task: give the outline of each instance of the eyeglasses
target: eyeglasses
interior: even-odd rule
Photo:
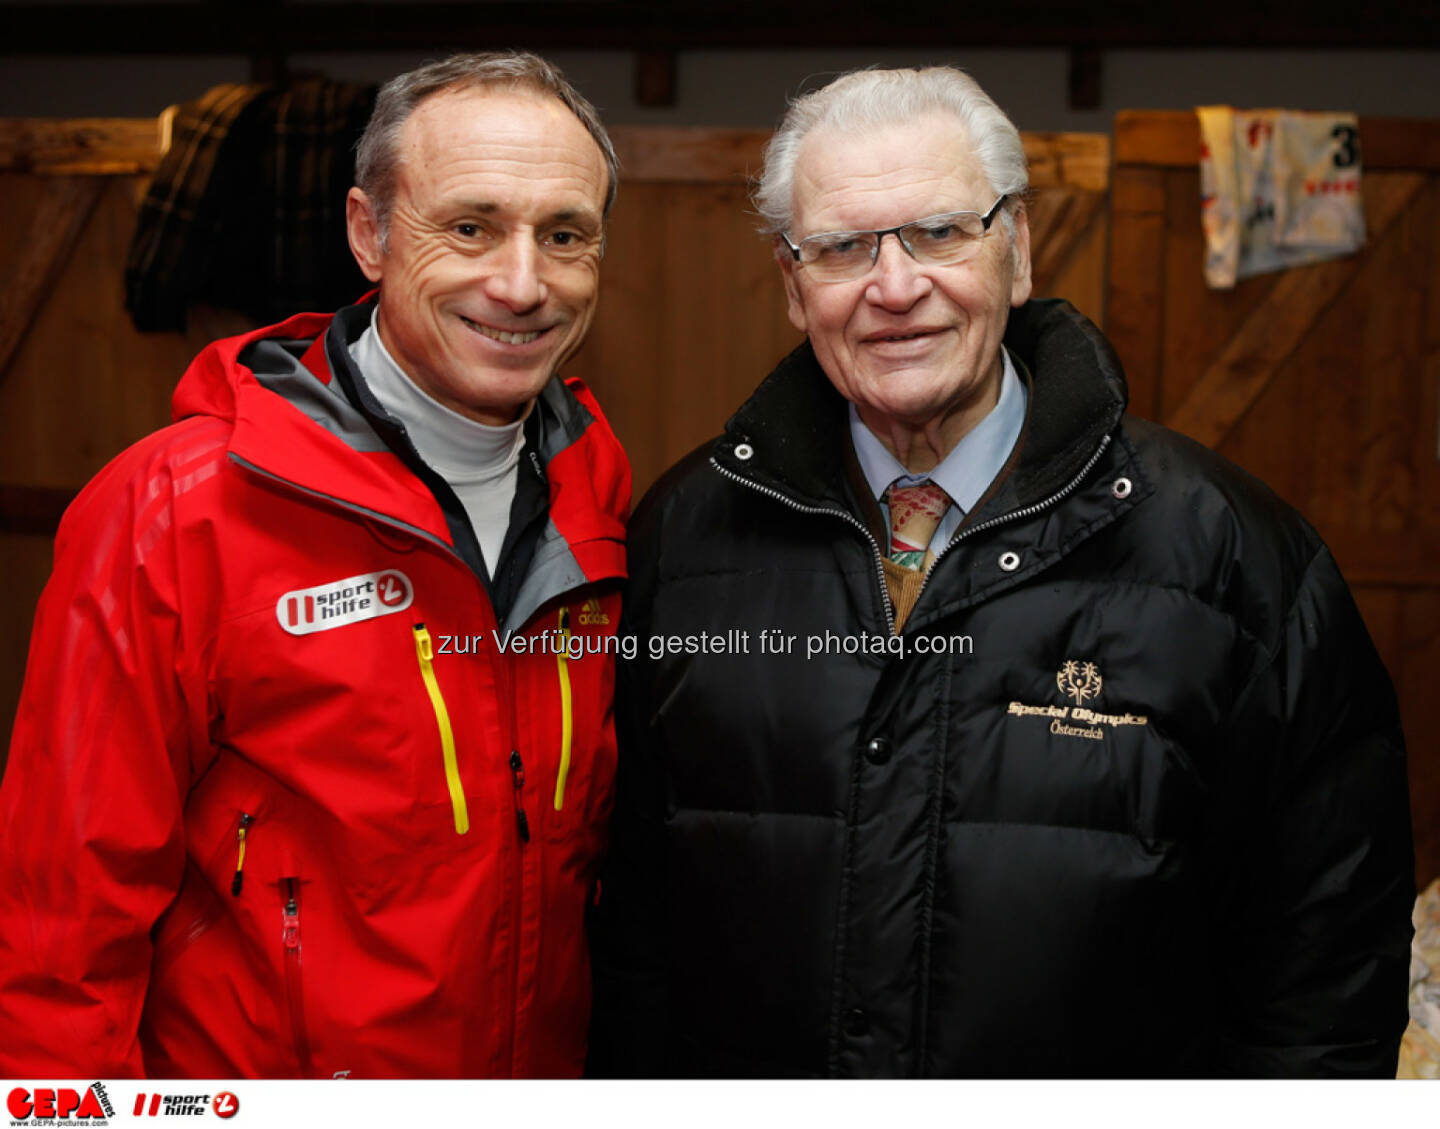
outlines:
[[[814,279],[821,282],[837,282],[857,279],[870,271],[876,262],[883,236],[894,234],[905,251],[918,263],[934,265],[949,265],[963,262],[973,257],[1009,194],[1002,194],[987,212],[963,211],[933,215],[887,229],[818,233],[794,243],[787,233],[781,233],[795,260],[805,267]]]

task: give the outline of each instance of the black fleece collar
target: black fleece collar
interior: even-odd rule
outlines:
[[[1128,395],[1119,360],[1099,330],[1063,299],[1034,300],[1011,312],[1004,342],[1033,376],[1028,424],[1020,459],[1001,492],[988,504],[1011,509],[1042,501],[1071,481],[1123,417]],[[712,454],[724,469],[781,492],[801,503],[826,508],[850,508],[845,485],[843,432],[848,420],[847,402],[834,388],[817,361],[808,339],[787,356],[729,421]]]

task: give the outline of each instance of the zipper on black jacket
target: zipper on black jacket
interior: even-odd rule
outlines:
[[[1032,516],[1059,502],[1077,489],[1108,448],[1112,438],[1108,434],[1103,436],[1100,445],[1073,479],[1054,494],[1043,500],[985,521],[974,526],[960,529],[934,558],[925,574],[926,581],[940,559],[954,546],[972,534],[1002,524]]]
[[[884,609],[889,635],[895,635],[893,607],[885,580],[882,555],[878,544],[863,523],[847,510],[831,507],[816,507],[803,505],[774,489],[745,478],[725,468],[712,456],[710,460],[712,466],[724,476],[739,484],[773,498],[790,508],[803,513],[831,515],[843,519],[858,529],[871,548]]]
[[[775,499],[790,508],[804,513],[832,515],[843,519],[858,529],[871,548],[890,635],[895,634],[893,609],[884,575],[883,556],[877,543],[863,523],[846,509],[807,506],[772,488],[753,481],[725,468],[712,455],[710,464],[724,476],[737,483]],[[926,580],[940,559],[956,544],[974,533],[1039,513],[1062,500],[1077,489],[1108,448],[1112,437],[1107,434],[1102,439],[1097,449],[1076,475],[1060,490],[1043,500],[961,530],[937,553],[925,575]]]

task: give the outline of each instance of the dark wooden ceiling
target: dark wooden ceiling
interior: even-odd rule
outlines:
[[[1203,4],[1126,0],[1093,6],[1059,0],[1014,0],[990,4],[857,0],[702,0],[692,3],[651,0],[474,0],[463,3],[282,3],[277,0],[199,0],[193,3],[0,3],[0,54],[262,54],[325,50],[418,50],[512,46],[548,50],[579,48],[678,51],[705,48],[895,47],[1238,48],[1428,48],[1440,45],[1440,0],[1382,0],[1364,5],[1323,0],[1216,0]]]

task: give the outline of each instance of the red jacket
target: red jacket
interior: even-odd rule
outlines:
[[[0,1076],[558,1076],[579,1074],[590,1002],[584,927],[611,802],[615,751],[610,714],[630,480],[625,456],[588,391],[578,381],[552,381],[536,405],[520,473],[535,474],[549,511],[505,625],[499,625],[483,582],[459,555],[438,498],[352,406],[326,360],[330,317],[302,315],[252,334],[215,343],[195,359],[174,396],[174,424],[127,449],[94,479],[67,512],[57,538],[55,571],[41,600],[0,803]],[[344,355],[344,312],[333,320],[328,356]],[[508,628],[526,645],[500,648]]]

